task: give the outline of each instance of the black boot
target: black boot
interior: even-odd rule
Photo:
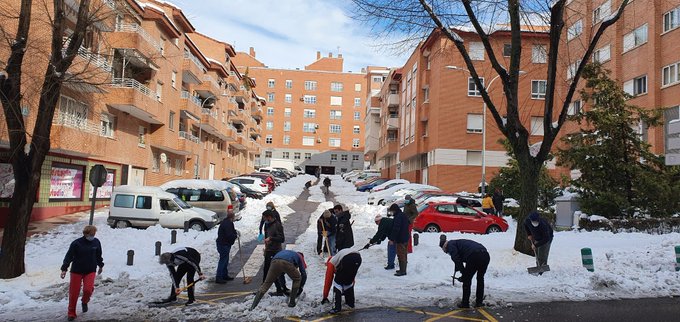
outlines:
[[[403,276],[407,275],[406,270],[407,266],[407,262],[405,261],[400,261],[399,264],[399,270],[393,275],[398,276]]]
[[[293,289],[292,293],[291,291],[290,293],[288,305],[288,307],[295,307],[296,305],[297,289]]]

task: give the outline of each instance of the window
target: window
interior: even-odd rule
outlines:
[[[542,136],[544,135],[543,121],[543,117],[531,117],[531,135]]]
[[[360,139],[353,139],[353,145],[352,143],[353,148],[359,148],[360,144]]]
[[[581,60],[578,60],[568,66],[567,73],[567,79],[572,79],[575,75],[578,69],[578,67],[581,62]]]
[[[64,125],[71,127],[80,128],[85,128],[88,124],[88,113],[89,109],[87,105],[64,96],[61,96],[59,110],[58,123]]]
[[[169,112],[168,127],[170,130],[174,130],[175,112],[171,111]]]
[[[123,208],[133,208],[134,204],[134,197],[135,196],[131,195],[118,194],[115,198],[114,203],[114,207]]]
[[[267,93],[268,97],[267,102],[274,102],[275,98],[275,93]]]
[[[581,108],[581,102],[580,100],[576,100],[570,104],[567,114],[571,116],[575,115],[580,114]]]
[[[290,156],[289,152],[282,152],[282,157],[285,159],[289,159],[290,157]]]
[[[676,7],[663,15],[663,32],[667,32],[676,28],[680,25],[680,7]]]
[[[355,83],[355,84],[354,88],[356,92],[360,92],[361,90],[361,84],[359,83]]]
[[[175,175],[180,176],[183,174],[184,170],[184,161],[180,159],[175,159]]]
[[[268,88],[274,88],[275,86],[275,80],[273,79],[268,79]]]
[[[509,43],[505,43],[503,47],[503,56],[508,57],[512,56],[511,55],[512,49],[512,45]]]
[[[467,132],[470,133],[482,133],[483,131],[483,116],[480,114],[468,114],[467,117]]]
[[[361,98],[354,98],[354,107],[360,107],[361,105]]]
[[[353,126],[353,133],[356,134],[360,134],[360,126]]]
[[[568,28],[567,33],[567,39],[568,41],[573,39],[577,37],[582,34],[583,30],[583,22],[582,20],[578,20]]]
[[[304,109],[303,117],[306,118],[315,118],[316,111],[314,110],[316,109]]]
[[[284,124],[283,128],[285,132],[291,131],[291,122],[289,121],[285,121]]]
[[[271,135],[267,135],[265,139],[265,143],[270,144],[274,143],[273,142],[273,136]]]
[[[165,55],[164,48],[165,50],[165,43],[166,39],[162,37],[160,37],[159,46],[159,51],[162,57],[163,56]]]
[[[159,156],[158,152],[152,152],[152,172],[159,172],[160,168],[160,165]]]
[[[355,111],[354,114],[354,120],[360,120],[361,116],[361,113],[359,111]]]
[[[611,57],[610,46],[609,44],[606,45],[598,49],[593,52],[593,60],[594,62],[603,63],[610,60]]]
[[[472,77],[469,77],[468,82],[468,96],[481,96],[481,92],[478,90],[474,80]],[[484,86],[484,78],[480,77],[480,81]]]
[[[267,110],[267,115],[270,116],[274,115],[274,108],[272,107],[268,107]]]
[[[303,123],[303,132],[310,133],[315,133],[316,131],[317,125],[314,123]]]
[[[307,160],[311,159],[311,153],[305,153],[305,157],[304,155],[305,160]]]
[[[532,63],[539,63],[543,64],[547,62],[547,53],[546,46],[544,45],[534,45],[532,48]]]
[[[285,94],[285,103],[292,103],[292,94]]]
[[[469,56],[471,60],[484,60],[484,46],[482,42],[470,42],[469,51]]]
[[[159,102],[162,101],[162,84],[161,82],[157,82],[156,91],[156,97]]]
[[[272,158],[272,151],[265,151],[265,158]]]
[[[466,165],[481,165],[481,158],[482,160],[481,154],[482,156],[481,151],[466,151]]]
[[[342,92],[343,90],[343,83],[339,82],[331,82],[331,87],[330,85],[331,91],[336,92]]]
[[[678,62],[673,64],[666,66],[662,68],[662,86],[666,86],[680,82],[680,62]]]
[[[609,16],[611,8],[611,2],[612,1],[608,0],[594,10],[593,11],[593,24],[597,24],[598,23]]]
[[[330,119],[332,120],[336,120],[341,119],[342,115],[342,111],[340,110],[331,110],[330,113]]]
[[[284,117],[291,117],[291,108],[284,108]]]
[[[173,88],[177,88],[176,87],[177,72],[173,71],[171,75],[171,84]]]
[[[331,154],[330,159],[332,161],[337,161],[337,154]]]
[[[291,80],[285,80],[285,88],[290,89],[292,88],[293,81]]]
[[[425,102],[429,102],[429,87],[425,87],[427,88],[423,88],[423,101]]]
[[[138,129],[138,146],[143,147],[145,146],[145,141],[146,133],[147,129],[145,127],[141,126],[139,126]]]
[[[342,154],[341,157],[341,161],[348,161],[348,155],[344,154]]]
[[[623,38],[623,52],[626,52],[647,42],[648,26],[646,23],[627,34]]]
[[[329,132],[332,133],[341,133],[341,125],[337,124],[330,124],[329,128]]]
[[[352,160],[354,161],[358,161],[359,159],[359,155],[355,155],[357,154],[353,155],[352,156]]]
[[[547,81],[543,80],[532,80],[532,93],[531,95],[532,99],[544,99],[546,94],[546,87]]]
[[[273,121],[267,121],[266,124],[266,129],[269,130],[273,130],[273,126],[274,127]]]
[[[150,196],[137,196],[136,200],[136,204],[135,208],[140,209],[151,209],[152,207],[152,197]]]
[[[314,95],[304,95],[303,100],[305,105],[306,104],[316,104],[317,100],[316,96]]]
[[[625,82],[623,87],[624,91],[633,96],[635,96],[647,93],[647,77],[648,76],[644,75]]]
[[[330,138],[329,141],[329,146],[332,147],[340,147],[341,143],[341,139],[339,138]]]
[[[301,158],[301,153],[299,152],[294,152],[294,159],[296,160],[300,160]]]
[[[306,81],[304,82],[305,90],[311,91],[315,91],[317,88],[317,82],[315,81]]]
[[[342,104],[342,97],[335,96],[331,96],[330,101],[330,105],[333,106],[341,106]]]
[[[379,83],[383,82],[383,77],[381,76],[373,76],[372,78],[372,82],[375,83]]]
[[[101,124],[100,133],[101,136],[112,138],[114,137],[114,118],[112,115],[106,114],[101,114],[100,119]]]

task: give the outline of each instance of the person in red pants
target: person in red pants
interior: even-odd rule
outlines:
[[[95,226],[88,225],[83,230],[83,237],[77,239],[72,242],[66,254],[61,267],[61,278],[64,279],[66,275],[67,270],[71,265],[70,277],[68,315],[68,320],[72,321],[77,317],[76,310],[76,305],[82,285],[83,295],[81,300],[83,313],[88,311],[88,304],[94,289],[95,272],[99,266],[98,274],[101,274],[104,265],[102,255],[102,249],[100,241],[95,236],[97,229]]]

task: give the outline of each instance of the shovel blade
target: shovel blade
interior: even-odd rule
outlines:
[[[550,269],[549,265],[543,265],[545,266],[531,267],[527,268],[529,274],[536,275],[549,271],[550,271]]]

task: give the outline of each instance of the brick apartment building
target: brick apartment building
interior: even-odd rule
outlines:
[[[99,0],[93,4],[106,19],[92,26],[70,70],[76,80],[64,85],[52,125],[51,149],[43,165],[39,197],[34,209],[33,219],[41,218],[88,209],[92,190],[86,176],[93,164],[103,164],[109,171],[108,182],[98,192],[97,199],[106,204],[114,186],[123,184],[142,185],[158,185],[173,179],[198,177],[219,179],[253,171],[255,155],[259,154],[259,126],[265,101],[257,96],[253,86],[238,71],[231,60],[236,54],[232,46],[198,33],[179,8],[167,3],[150,0]],[[47,54],[39,52],[35,48],[49,48],[50,28],[46,23],[48,13],[41,7],[33,12],[29,51],[23,66],[25,79],[41,79],[47,63]],[[0,226],[5,220],[13,188],[11,166],[0,158]],[[28,93],[40,91],[38,85],[26,81],[24,117],[29,131],[35,123],[38,97]],[[76,1],[64,1],[70,26],[75,22],[78,5]],[[4,120],[0,126],[0,151],[7,152],[9,145],[7,129]],[[1,57],[6,57],[8,48],[0,47]],[[9,25],[15,22],[5,18],[2,23]],[[67,28],[65,38],[73,32]],[[18,7],[20,1],[11,2]]]
[[[358,72],[343,72],[343,58],[341,54],[323,57],[319,51],[315,61],[301,69],[286,69],[270,68],[258,60],[254,48],[247,53],[239,51],[233,61],[239,70],[257,83],[258,92],[266,99],[267,104],[262,123],[262,151],[258,159],[257,166],[267,166],[271,158],[294,160],[296,165],[311,159],[312,155],[330,150],[349,151],[363,151],[364,143],[364,113],[363,106],[367,90],[364,71]],[[342,169],[331,162],[324,165],[324,173],[339,173]],[[359,168],[363,168],[363,159],[352,153],[353,160]]]

